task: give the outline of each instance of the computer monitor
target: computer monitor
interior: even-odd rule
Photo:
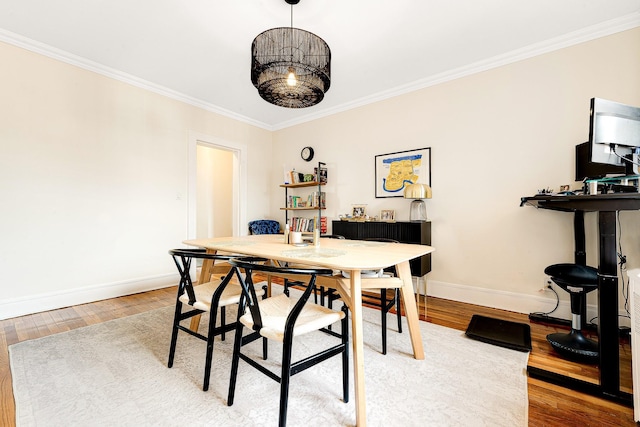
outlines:
[[[640,108],[598,98],[591,98],[589,142],[591,146],[591,162],[613,165],[625,165],[632,162],[632,155],[636,153],[640,146]]]
[[[628,168],[623,165],[616,165],[593,162],[591,160],[592,154],[591,147],[591,143],[587,141],[576,146],[575,157],[575,181],[583,181],[586,179],[597,179],[605,177],[630,175],[634,173],[626,170]]]

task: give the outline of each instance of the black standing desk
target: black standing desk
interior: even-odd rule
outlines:
[[[615,194],[580,195],[569,196],[561,195],[539,195],[521,198],[521,206],[528,205],[540,208],[575,213],[574,229],[576,237],[576,263],[583,263],[585,259],[584,248],[584,225],[583,216],[584,212],[598,212],[599,255],[598,276],[598,319],[599,363],[600,379],[599,384],[595,384],[529,366],[528,373],[532,377],[621,403],[632,407],[632,395],[620,390],[619,328],[618,321],[618,293],[616,227],[616,212],[623,210],[640,210],[640,193],[617,193]]]

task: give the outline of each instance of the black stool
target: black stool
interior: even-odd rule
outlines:
[[[598,285],[597,269],[592,267],[569,263],[565,264],[555,264],[547,267],[544,271],[551,279],[555,283],[570,294],[570,300],[572,316],[571,332],[567,333],[555,333],[547,335],[547,340],[556,351],[568,358],[596,362],[599,355],[599,348],[598,343],[585,337],[582,332],[583,321],[582,316],[586,314],[586,294],[596,289]]]

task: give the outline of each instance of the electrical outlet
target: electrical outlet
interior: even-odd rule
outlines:
[[[551,289],[552,281],[547,277],[545,277],[543,281],[543,286],[538,291],[542,293],[545,292]]]

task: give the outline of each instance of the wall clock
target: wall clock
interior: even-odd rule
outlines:
[[[308,147],[304,147],[301,152],[301,158],[305,161],[310,161],[313,159],[314,155],[314,151],[312,147],[306,146]]]

